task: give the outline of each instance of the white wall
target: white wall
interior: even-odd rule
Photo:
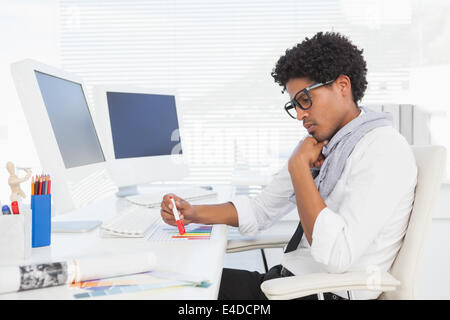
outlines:
[[[60,66],[58,15],[58,0],[35,1],[29,0],[20,1],[6,0],[0,0],[0,38],[2,42],[0,53],[0,90],[2,98],[0,104],[0,199],[4,204],[8,201],[10,189],[7,183],[8,174],[5,168],[6,161],[13,161],[17,165],[39,167],[39,162],[15,89],[10,70],[10,64],[25,58],[32,58],[51,65]],[[28,188],[23,188],[25,192],[29,194]],[[22,176],[22,171],[17,175]]]

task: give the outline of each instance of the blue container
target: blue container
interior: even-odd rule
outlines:
[[[51,193],[46,195],[33,195],[31,198],[32,222],[32,247],[36,247],[49,246],[51,242]]]

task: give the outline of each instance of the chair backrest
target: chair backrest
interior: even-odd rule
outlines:
[[[379,299],[415,299],[415,293],[418,271],[428,230],[430,226],[432,216],[442,180],[446,161],[446,149],[441,146],[411,146],[417,163],[418,173],[414,202],[407,229],[401,248],[391,268],[390,273],[402,283],[395,291],[385,292],[380,295]]]

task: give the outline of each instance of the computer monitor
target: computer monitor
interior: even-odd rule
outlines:
[[[119,188],[118,196],[126,196],[139,194],[137,186],[151,182],[179,181],[189,173],[188,167],[184,161],[179,119],[178,120],[179,110],[176,103],[176,96],[174,92],[153,90],[137,87],[117,85],[113,86],[98,86],[94,88],[94,120],[97,128],[101,128],[99,134],[112,179]]]
[[[108,174],[104,154],[90,112],[83,82],[78,76],[33,60],[28,59],[12,64],[11,71],[15,84],[41,164],[43,171],[52,177],[52,196],[54,208],[56,214],[64,213],[83,206],[97,199],[114,193],[118,190]]]

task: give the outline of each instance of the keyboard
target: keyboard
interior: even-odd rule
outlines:
[[[172,193],[178,196],[187,201],[192,201],[205,199],[215,197],[217,196],[217,192],[213,190],[208,190],[204,188],[198,187],[191,187],[187,188],[177,188],[170,191],[156,191],[151,193],[129,196],[125,198],[131,203],[135,204],[148,207],[157,207],[159,208],[162,201],[163,196],[168,193]]]
[[[122,237],[133,237],[137,238],[142,237],[149,233],[160,225],[162,220],[159,209],[152,209],[144,207],[132,206],[127,208],[121,213],[108,222],[103,224],[101,228],[103,235]]]

